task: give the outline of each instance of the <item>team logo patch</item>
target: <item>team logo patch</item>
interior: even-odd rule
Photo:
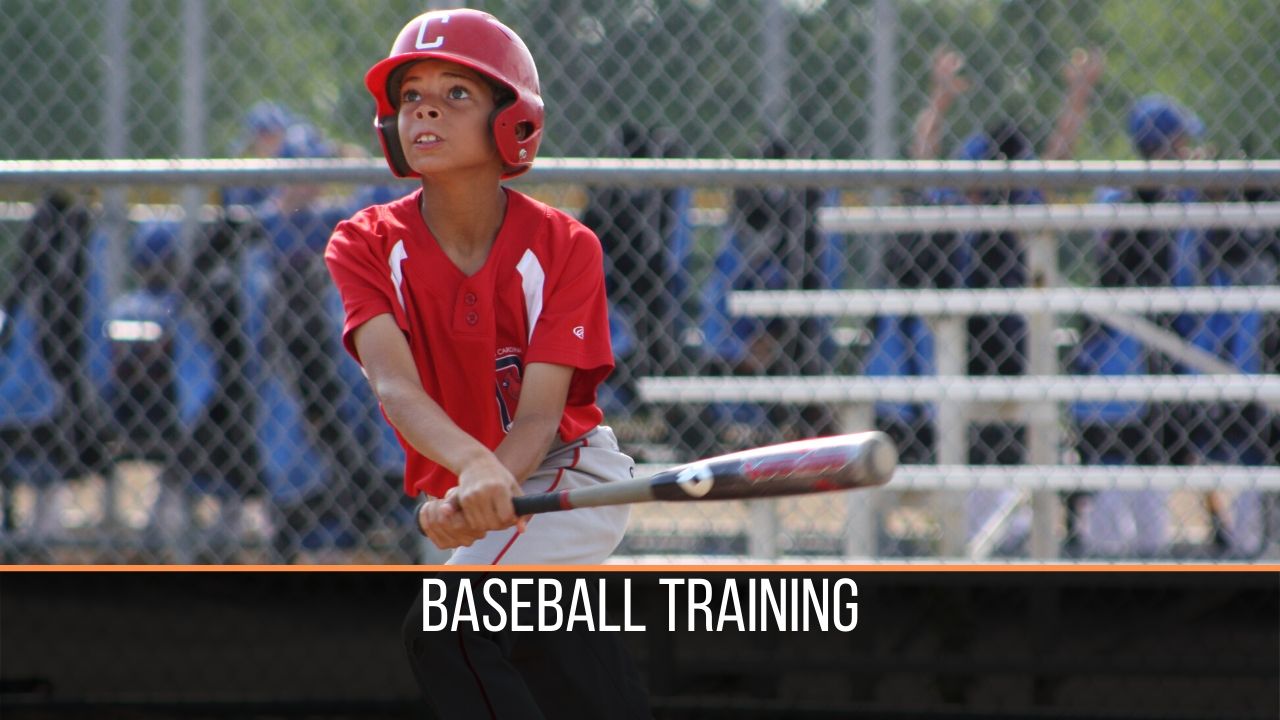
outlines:
[[[522,386],[523,366],[521,359],[518,355],[507,355],[498,357],[495,362],[496,396],[500,418],[504,432],[509,432],[516,412]]]
[[[584,326],[575,326],[572,331],[575,336],[580,339],[585,339],[585,330]]]

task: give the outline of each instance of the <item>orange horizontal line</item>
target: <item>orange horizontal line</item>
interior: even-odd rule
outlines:
[[[906,563],[902,564],[745,564],[579,565],[210,565],[144,564],[122,565],[0,565],[0,572],[50,573],[101,572],[137,572],[160,573],[196,572],[205,573],[265,572],[293,573],[302,572],[350,573],[359,572],[396,573],[520,573],[524,572],[565,574],[586,573],[776,573],[966,573],[1140,573],[1163,572],[1194,573],[1280,573],[1280,564],[1171,563],[1165,564],[1081,563],[972,564],[950,563]]]

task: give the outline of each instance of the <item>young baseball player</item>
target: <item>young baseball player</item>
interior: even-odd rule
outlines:
[[[514,32],[486,13],[467,9],[423,13],[403,28],[387,57],[369,70],[365,83],[377,102],[376,128],[394,174],[421,177],[422,188],[403,199],[365,209],[335,229],[325,257],[345,304],[344,344],[361,364],[407,454],[405,490],[428,497],[416,514],[420,529],[458,565],[599,563],[613,551],[626,528],[626,507],[590,509],[533,518],[514,516],[513,495],[597,484],[630,477],[634,462],[620,451],[595,402],[596,388],[612,369],[601,243],[572,217],[500,185],[530,168],[541,140],[544,114],[536,67],[527,48]],[[619,642],[608,633],[423,632],[421,603],[406,616],[404,636],[412,668],[439,717],[604,717],[647,713],[647,704],[634,667]]]
[[[613,551],[625,531],[628,509],[612,507],[534,519],[514,516],[512,495],[594,484],[630,477],[634,463],[620,451],[595,402],[596,388],[612,369],[601,247],[595,235],[571,217],[500,184],[530,169],[542,137],[543,109],[536,67],[523,41],[489,14],[466,10],[428,12],[407,24],[388,55],[368,72],[365,83],[377,102],[376,126],[390,167],[397,176],[422,178],[421,189],[397,201],[364,209],[336,228],[325,256],[347,311],[343,341],[361,365],[407,452],[405,492],[428,498],[416,514],[420,530],[442,549],[455,549],[451,564],[599,563]]]

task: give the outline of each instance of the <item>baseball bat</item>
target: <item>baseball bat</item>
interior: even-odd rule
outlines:
[[[883,432],[873,431],[782,443],[709,458],[671,468],[650,476],[583,488],[513,497],[516,515],[526,515],[587,507],[656,501],[702,501],[789,496],[879,486],[888,482],[897,466],[897,449]]]

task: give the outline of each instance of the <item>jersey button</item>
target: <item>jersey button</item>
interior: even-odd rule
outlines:
[[[468,292],[464,296],[464,303],[469,306],[475,305],[477,301],[477,296],[473,293]]]
[[[478,314],[474,312],[469,312],[465,317],[466,322],[470,325],[476,325],[478,321]]]

